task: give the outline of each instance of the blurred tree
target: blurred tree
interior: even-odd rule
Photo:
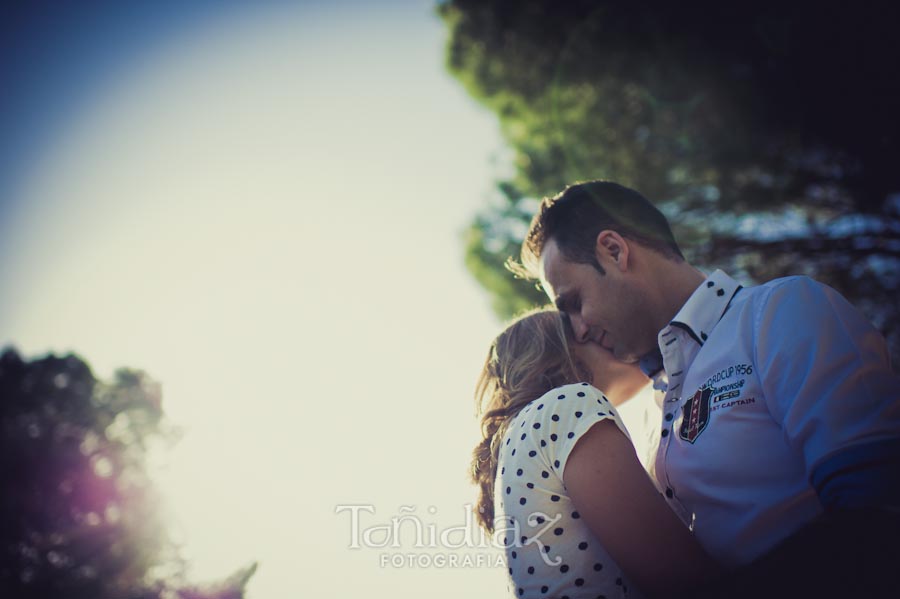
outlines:
[[[0,597],[16,598],[115,599],[240,598],[249,576],[233,579],[229,595],[220,587],[205,593],[187,587],[184,578],[185,566],[167,532],[160,501],[146,470],[147,450],[154,443],[173,439],[173,430],[162,416],[160,387],[140,371],[120,369],[109,384],[96,380],[87,364],[74,355],[44,357],[27,363],[11,348],[0,354],[0,488],[4,489],[0,506]]]
[[[452,0],[440,3],[437,10],[448,27],[447,66],[472,96],[498,114],[504,136],[514,152],[515,175],[500,183],[496,201],[476,217],[469,230],[466,247],[468,268],[492,296],[494,309],[502,318],[543,299],[529,283],[513,280],[502,264],[515,255],[537,200],[579,180],[608,178],[640,190],[666,213],[690,261],[707,268],[720,267],[737,276],[759,281],[789,274],[807,274],[838,288],[886,334],[896,357],[900,351],[900,308],[896,299],[900,282],[900,119],[895,115],[900,102],[900,44],[895,43],[900,11],[896,3],[790,2],[617,2],[590,0]]]

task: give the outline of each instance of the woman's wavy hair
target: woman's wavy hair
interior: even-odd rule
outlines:
[[[558,386],[590,380],[589,371],[571,356],[567,342],[571,336],[561,314],[552,308],[542,308],[522,315],[511,323],[492,343],[475,390],[476,413],[481,419],[482,440],[472,452],[471,479],[479,488],[477,516],[481,526],[491,534],[494,530],[494,489],[500,446],[509,423],[524,406]]]

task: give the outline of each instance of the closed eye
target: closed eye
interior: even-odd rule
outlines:
[[[558,297],[556,302],[557,310],[568,315],[574,314],[580,311],[580,298],[568,295]]]
[[[581,309],[581,304],[579,298],[567,298],[559,310],[569,316],[578,314]]]

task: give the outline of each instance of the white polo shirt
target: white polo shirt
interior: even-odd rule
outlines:
[[[782,278],[757,287],[742,288],[722,271],[716,271],[701,284],[658,338],[668,383],[662,402],[663,419],[655,476],[671,505],[693,529],[695,535],[711,556],[727,566],[747,564],[823,512],[820,495],[835,475],[841,477],[869,459],[896,459],[900,442],[900,381],[891,369],[883,337],[844,298],[830,288],[805,277]]]

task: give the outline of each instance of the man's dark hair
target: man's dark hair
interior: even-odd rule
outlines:
[[[572,262],[590,264],[605,274],[596,257],[595,250],[598,233],[607,229],[615,231],[623,237],[637,242],[671,259],[680,261],[684,259],[665,217],[653,204],[637,191],[609,181],[592,181],[571,185],[554,197],[544,199],[533,219],[521,248],[521,263],[511,263],[507,266],[516,274],[530,278],[538,278],[540,256],[549,240],[555,240],[563,256]]]

